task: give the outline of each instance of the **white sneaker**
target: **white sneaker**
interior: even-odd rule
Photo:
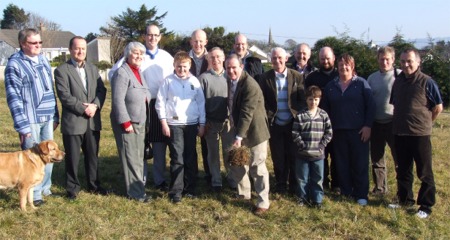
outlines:
[[[358,199],[357,202],[360,206],[366,206],[368,203],[369,202],[365,199]]]
[[[421,219],[425,219],[429,217],[429,214],[421,210],[419,210],[416,214],[417,217]]]

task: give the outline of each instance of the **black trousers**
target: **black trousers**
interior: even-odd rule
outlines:
[[[416,163],[416,173],[421,182],[417,200],[417,204],[421,206],[420,209],[428,213],[431,213],[431,208],[435,203],[435,199],[436,189],[434,180],[434,176],[432,168],[432,149],[430,136],[403,136],[395,135],[395,147],[397,155],[398,165],[397,174],[398,194],[399,202],[403,204],[409,204],[414,203],[413,182],[414,178],[413,171],[413,164]]]
[[[277,190],[286,190],[289,182],[289,190],[294,191],[297,189],[297,183],[295,173],[295,152],[296,147],[293,141],[292,136],[292,123],[282,126],[278,125],[274,123],[270,128],[270,133],[271,137],[269,140],[269,144],[271,153],[271,157],[273,162],[276,185]]]
[[[80,147],[84,156],[85,170],[87,185],[89,191],[96,191],[100,186],[98,171],[98,155],[100,135],[100,131],[93,131],[88,128],[85,134],[79,135],[71,135],[63,134],[63,143],[66,154],[65,166],[66,170],[66,190],[69,195],[77,195],[80,190],[80,183],[78,177],[78,167],[80,159]]]
[[[336,168],[336,164],[334,152],[333,147],[333,140],[331,140],[331,142],[327,145],[325,149],[324,168],[324,174],[323,187],[326,189],[330,189],[339,188],[339,184],[338,175]]]

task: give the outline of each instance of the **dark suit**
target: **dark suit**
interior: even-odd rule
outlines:
[[[84,87],[80,76],[74,64],[70,60],[56,68],[54,73],[57,93],[62,105],[61,130],[63,137],[63,142],[66,153],[66,190],[69,196],[76,196],[80,190],[80,184],[78,178],[78,165],[80,157],[80,147],[84,155],[85,167],[88,189],[90,191],[99,191],[100,185],[98,174],[98,145],[100,137],[101,123],[100,114],[100,110],[105,100],[106,93],[106,89],[96,67],[86,61],[84,69],[86,73],[86,90]],[[84,114],[86,107],[82,103],[92,103],[98,106],[96,114],[90,118]]]
[[[305,96],[303,75],[292,69],[287,69],[286,75],[287,93],[288,100],[287,103],[290,113],[290,122],[283,124],[275,121],[278,111],[278,96],[276,75],[273,69],[258,76],[258,80],[264,96],[265,108],[268,119],[270,124],[269,128],[271,137],[269,141],[276,182],[276,191],[281,192],[286,192],[288,180],[289,182],[289,190],[294,194],[297,188],[295,173],[295,151],[296,147],[292,138],[292,126],[294,118],[296,118],[299,111],[306,107],[306,101]]]
[[[248,174],[254,179],[254,187],[258,197],[256,206],[259,208],[269,208],[269,174],[265,163],[267,156],[267,141],[270,137],[267,117],[264,108],[264,99],[260,88],[257,82],[246,72],[242,71],[242,73],[237,84],[232,103],[232,117],[235,129],[236,135],[243,138],[241,144],[250,148],[251,153],[250,164],[242,167],[234,166],[230,166],[230,176],[234,182],[238,182],[238,194],[247,199],[251,199],[251,186]]]

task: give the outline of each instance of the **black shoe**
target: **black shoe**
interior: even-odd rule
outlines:
[[[168,192],[169,190],[169,188],[165,182],[162,183],[162,184],[155,186],[156,189],[163,192]]]
[[[76,194],[72,194],[68,193],[66,196],[69,201],[75,201],[77,199],[77,195]]]
[[[45,204],[44,200],[40,199],[41,200],[34,200],[33,203],[34,206],[38,207]]]
[[[322,204],[320,203],[314,202],[313,204],[312,202],[312,207],[317,209],[321,209],[322,208]]]
[[[210,175],[205,175],[204,178],[207,184],[210,184],[212,179],[212,176]]]
[[[181,197],[179,196],[172,196],[171,198],[170,196],[170,200],[173,204],[177,204],[181,203]]]
[[[115,192],[111,189],[105,189],[100,187],[98,188],[95,190],[93,190],[89,191],[93,194],[106,196],[114,193]]]
[[[283,194],[287,193],[287,185],[285,184],[276,184],[275,187],[274,192],[279,194]]]
[[[217,193],[221,193],[222,191],[222,186],[212,186],[211,190],[213,191],[211,192]]]

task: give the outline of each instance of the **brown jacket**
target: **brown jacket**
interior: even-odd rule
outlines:
[[[296,118],[299,111],[300,111],[306,107],[306,100],[304,88],[304,80],[302,75],[296,71],[291,69],[287,69],[287,76],[286,76],[288,87],[288,105],[293,118]],[[265,108],[269,122],[269,124],[273,124],[276,115],[278,110],[276,82],[275,76],[275,72],[273,69],[258,76],[258,81],[262,90],[264,98],[265,104]]]

